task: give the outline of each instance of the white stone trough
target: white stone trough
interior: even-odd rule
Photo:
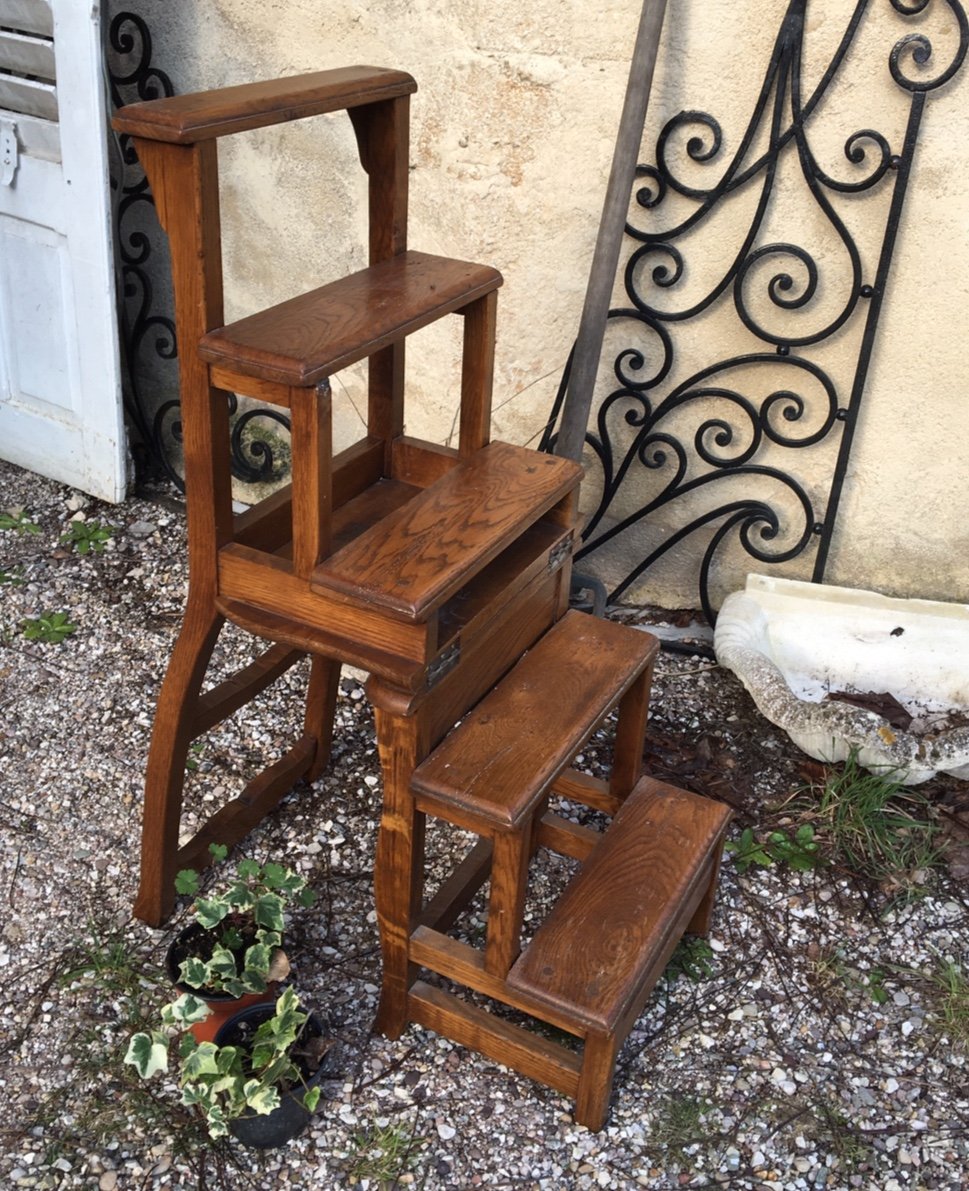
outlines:
[[[949,726],[950,719],[965,725],[969,704],[969,606],[917,599],[898,599],[871,592],[751,574],[744,590],[728,595],[718,615],[715,634],[716,659],[740,678],[763,715],[784,730],[801,750],[822,761],[842,761],[855,749],[860,764],[871,771],[889,773],[911,786],[942,772],[969,779],[969,726]],[[824,701],[827,693],[890,694],[914,717],[910,731],[898,730],[878,713],[835,699]]]

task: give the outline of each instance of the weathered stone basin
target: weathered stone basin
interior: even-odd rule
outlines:
[[[719,613],[714,637],[717,660],[741,679],[762,714],[785,731],[799,748],[818,760],[841,761],[856,749],[859,763],[871,771],[891,771],[908,785],[918,784],[940,771],[969,779],[969,727],[965,713],[969,711],[969,606],[927,600],[891,598],[877,593],[752,574],[745,590],[728,595]],[[823,701],[829,692],[890,693],[916,718],[911,731],[901,731],[877,713],[835,699]]]

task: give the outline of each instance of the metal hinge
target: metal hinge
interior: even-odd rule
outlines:
[[[19,163],[19,149],[15,122],[7,118],[0,118],[0,185],[12,186]]]
[[[551,572],[559,568],[571,554],[573,544],[571,532],[568,537],[559,542],[550,552],[548,558],[548,571]]]
[[[460,657],[460,640],[458,639],[449,644],[427,667],[427,683],[429,687],[434,685],[457,665]]]

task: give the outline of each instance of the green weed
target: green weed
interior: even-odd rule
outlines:
[[[890,995],[884,984],[886,974],[883,969],[876,967],[869,970],[867,977],[867,988],[872,999],[876,1004],[881,1005],[887,1003]]]
[[[28,640],[37,640],[48,643],[59,644],[76,631],[77,627],[69,619],[68,612],[55,612],[35,618],[27,618],[22,623],[23,636]]]
[[[26,581],[24,575],[22,566],[16,566],[10,572],[0,567],[0,586],[8,585],[11,586],[22,586]]]
[[[755,837],[753,829],[748,827],[743,832],[739,840],[726,842],[725,850],[734,855],[734,862],[739,872],[746,872],[752,865],[769,866],[776,862],[785,863],[799,871],[806,871],[817,867],[822,861],[811,824],[802,824],[793,835],[779,830],[770,833],[765,840],[759,840]]]
[[[843,1006],[847,999],[847,994],[852,991],[863,992],[879,1005],[887,1003],[890,995],[884,984],[886,974],[883,969],[877,967],[864,972],[846,962],[844,948],[839,946],[823,951],[810,961],[810,970],[813,981],[829,1001]]]
[[[91,552],[98,554],[102,553],[106,544],[112,537],[115,531],[113,526],[103,525],[97,521],[88,521],[72,520],[65,531],[59,539],[61,544],[71,546],[76,549],[79,554],[85,555]]]
[[[120,937],[103,937],[92,923],[89,928],[91,936],[79,942],[69,958],[69,966],[60,976],[61,984],[68,984],[80,980],[93,984],[102,991],[113,996],[120,995],[137,996],[143,987],[144,975],[141,966],[132,953],[128,944]]]
[[[813,1125],[804,1124],[804,1133],[812,1137],[820,1153],[835,1157],[841,1170],[846,1172],[854,1170],[868,1162],[871,1156],[871,1147],[861,1131],[838,1109],[826,1101],[819,1101],[814,1104]]]
[[[5,512],[0,512],[0,531],[11,530],[21,535],[35,535],[40,533],[40,526],[29,519],[24,509],[12,509]]]
[[[426,1144],[426,1139],[416,1136],[416,1124],[409,1130],[400,1124],[374,1125],[353,1137],[354,1152],[350,1156],[347,1172],[352,1185],[364,1179],[394,1185],[401,1176],[413,1170],[417,1162],[421,1148]]]
[[[830,773],[820,793],[819,816],[836,855],[849,869],[878,881],[897,877],[930,867],[938,860],[938,826],[925,820],[916,818],[900,805],[903,800],[924,808],[924,800],[904,788],[901,782],[889,775],[867,773],[858,763],[853,753],[841,770]]]
[[[707,940],[699,937],[684,935],[670,959],[666,969],[666,976],[672,980],[682,975],[696,983],[709,978],[713,973],[713,962],[714,952]]]
[[[694,1096],[683,1094],[671,1096],[660,1104],[652,1124],[651,1141],[670,1147],[682,1149],[703,1138],[702,1120],[705,1106],[702,1100]]]
[[[190,772],[197,772],[199,768],[200,760],[205,748],[205,742],[196,741],[189,746],[189,751],[186,760],[186,769]]]
[[[946,1033],[951,1043],[963,1049],[969,1048],[969,979],[963,969],[951,960],[942,960],[932,977],[932,982],[935,987],[937,1011],[944,1025]]]
[[[817,867],[821,859],[818,852],[818,845],[814,837],[814,828],[809,824],[802,824],[792,836],[782,831],[774,831],[769,835],[766,847],[771,856],[776,860],[787,864],[798,871],[807,871]]]

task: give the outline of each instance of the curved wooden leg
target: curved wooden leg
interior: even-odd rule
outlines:
[[[173,651],[157,705],[146,774],[142,831],[140,885],[133,911],[135,916],[152,926],[159,926],[171,913],[175,896],[174,885],[186,758],[189,745],[196,734],[199,694],[208,664],[225,619],[210,606],[202,607],[190,597],[185,618]]]
[[[312,764],[304,776],[307,783],[316,780],[322,773],[329,759],[332,743],[336,701],[341,669],[340,663],[315,654],[312,659],[304,722],[304,733],[316,740],[316,749]]]

